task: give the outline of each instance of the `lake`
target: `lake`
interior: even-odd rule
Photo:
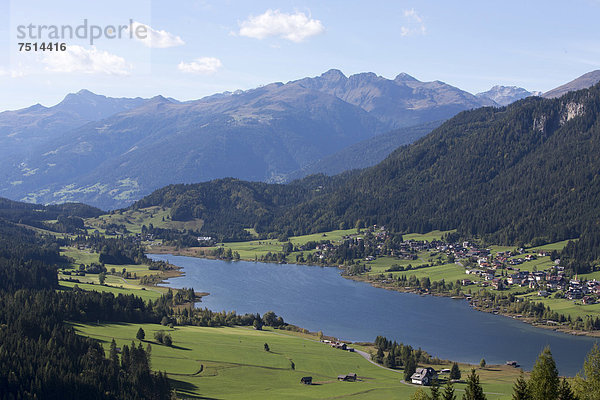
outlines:
[[[560,373],[572,376],[582,368],[584,358],[596,339],[569,335],[534,327],[514,319],[472,310],[465,300],[401,293],[373,287],[367,283],[354,281],[341,277],[338,269],[334,268],[288,264],[284,265],[243,261],[233,262],[178,256],[148,254],[153,260],[164,260],[183,268],[184,276],[170,279],[167,285],[175,288],[192,287],[197,291],[210,292],[197,306],[217,311],[235,311],[239,314],[273,311],[287,322],[314,331],[322,330],[324,334],[352,341],[372,341],[379,335],[425,350],[434,357],[478,364],[482,357],[489,364],[499,364],[509,360],[516,360],[526,369],[531,369],[539,353],[545,345],[550,345]]]

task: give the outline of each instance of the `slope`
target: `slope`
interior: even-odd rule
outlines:
[[[331,155],[325,157],[306,167],[287,175],[286,178],[288,181],[301,178],[308,175],[323,173],[329,175],[333,175],[355,169],[360,169],[370,167],[380,162],[396,149],[401,146],[407,145],[426,135],[436,128],[441,125],[442,121],[435,121],[411,127],[400,128],[384,133],[383,133],[349,146]]]
[[[359,219],[369,223],[385,224],[398,231],[420,231],[457,228],[464,233],[489,236],[500,242],[535,241],[559,240],[577,236],[588,224],[598,222],[597,199],[600,192],[600,161],[597,156],[600,149],[600,86],[572,93],[557,99],[528,98],[503,108],[484,108],[459,114],[426,137],[411,146],[399,149],[378,165],[350,180],[333,194],[314,199],[287,212],[271,229],[292,228],[296,233],[312,232],[316,227],[333,229],[343,223],[352,227]]]

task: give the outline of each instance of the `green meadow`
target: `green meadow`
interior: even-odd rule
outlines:
[[[436,240],[441,240],[444,235],[455,232],[457,230],[453,230],[443,231],[435,230],[424,234],[412,233],[404,234],[402,235],[404,240],[426,241],[429,242]]]
[[[224,248],[229,248],[233,251],[237,251],[240,255],[241,259],[249,260],[253,260],[265,255],[269,252],[274,253],[281,252],[285,242],[281,242],[276,239],[268,239],[260,240],[256,239],[250,241],[221,243]],[[299,236],[290,237],[289,240],[294,246],[300,246],[312,241],[319,242],[325,240],[329,240],[333,242],[339,242],[344,236],[353,235],[357,235],[357,229],[348,229],[344,230],[338,230],[322,233]],[[292,252],[288,257],[289,262],[294,262],[297,254],[301,252]],[[303,251],[304,254],[312,253],[314,251]],[[207,249],[216,249],[214,247]]]
[[[551,296],[545,298],[537,295],[537,291],[520,296],[520,297],[527,298],[532,301],[540,302],[549,307],[560,314],[569,315],[573,318],[589,316],[600,317],[600,303],[592,304],[582,304],[581,300],[572,300],[561,298],[558,299]]]
[[[155,227],[169,229],[189,229],[197,231],[201,229],[204,221],[197,219],[189,221],[172,221],[170,218],[170,208],[166,208],[155,206],[146,208],[135,210],[118,210],[112,213],[102,215],[96,218],[88,218],[85,222],[86,226],[98,229],[101,233],[105,232],[104,227],[109,224],[125,225],[128,231],[135,233],[140,233],[142,225],[148,226],[151,224]]]
[[[437,265],[429,267],[413,269],[405,271],[383,273],[386,275],[391,274],[395,278],[405,274],[408,277],[412,275],[419,279],[427,277],[432,281],[441,281],[442,279],[448,282],[452,282],[471,277],[465,274],[465,268],[457,264],[454,263],[450,264]],[[369,275],[374,275],[374,273],[369,273]]]
[[[104,285],[100,285],[99,278],[99,274],[94,274],[86,273],[84,277],[73,274],[77,271],[80,264],[84,264],[99,263],[99,254],[86,250],[81,250],[74,247],[65,247],[61,249],[61,254],[74,259],[70,264],[61,266],[58,276],[61,288],[66,290],[71,289],[76,285],[81,289],[86,290],[112,293],[116,295],[121,294],[132,294],[141,297],[145,300],[155,300],[168,290],[167,288],[152,286],[145,286],[140,284],[140,278],[146,275],[157,274],[157,271],[150,271],[147,265],[137,265],[133,264],[121,265],[105,264],[106,268],[110,272],[106,274]],[[110,273],[113,267],[116,273],[122,273],[123,269],[131,274],[131,278],[126,278],[120,275]],[[80,282],[72,282],[67,280],[75,279]],[[72,275],[67,275],[63,272],[70,272]]]
[[[306,336],[275,330],[258,331],[243,327],[229,327],[213,328],[189,326],[170,328],[155,324],[72,324],[79,334],[100,340],[107,351],[112,339],[116,340],[118,346],[132,343],[139,327],[144,329],[146,337],[144,346],[150,343],[152,347],[152,369],[166,371],[180,398],[243,399],[318,399],[341,398],[379,399],[407,399],[416,390],[417,386],[401,383],[402,371],[387,370],[371,363],[358,354],[335,349]],[[512,384],[519,370],[504,367],[490,368],[479,370],[488,399],[511,399]],[[153,341],[154,333],[159,330],[166,331],[173,337],[173,347],[162,346]],[[360,379],[356,382],[337,382],[337,375],[355,372]],[[300,384],[300,378],[311,375],[314,385]],[[456,384],[457,394],[462,395],[464,384]],[[436,366],[437,369],[448,368],[450,364]],[[463,365],[463,375],[467,373],[469,366]],[[271,351],[264,351],[265,342]]]
[[[66,281],[59,281],[59,288],[62,290],[71,290],[76,286],[80,289],[88,291],[106,292],[114,294],[115,296],[120,294],[127,295],[134,295],[140,297],[146,301],[149,300],[156,300],[164,294],[162,290],[151,288],[147,289],[127,287],[125,286],[119,286],[107,284],[103,285],[88,283],[78,283]]]

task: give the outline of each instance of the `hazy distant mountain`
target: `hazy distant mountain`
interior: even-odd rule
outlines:
[[[347,147],[314,163],[307,166],[286,176],[287,181],[302,178],[309,175],[322,173],[328,175],[334,175],[346,171],[354,169],[360,169],[372,166],[380,162],[391,153],[399,147],[413,142],[426,135],[439,126],[444,121],[435,121],[412,127],[400,128],[384,133],[378,135]]]
[[[139,98],[111,98],[95,94],[86,90],[82,90],[77,93],[67,95],[62,102],[52,107],[45,107],[39,104],[24,109],[13,111],[0,112],[0,156],[5,161],[4,157],[21,155],[21,153],[29,153],[32,147],[48,141],[54,141],[65,132],[89,122],[96,121],[114,114],[140,106],[146,100]]]
[[[486,98],[479,98],[469,93],[440,81],[428,82],[422,82],[407,74],[401,73],[393,80],[387,79],[372,73],[361,73],[346,77],[341,71],[332,69],[318,77],[301,79],[289,83],[331,94],[351,104],[357,105],[393,128],[419,125],[426,122],[449,119],[460,111],[497,104]]]
[[[526,89],[514,86],[504,86],[496,85],[489,90],[485,92],[477,93],[476,96],[480,98],[486,98],[491,100],[501,106],[505,106],[514,102],[530,96],[540,96],[541,92],[537,91],[531,92],[526,90]]]
[[[588,88],[594,85],[600,81],[600,70],[594,70],[596,71],[589,72],[579,77],[574,80],[549,91],[544,93],[541,97],[548,98],[554,98],[559,97],[563,95],[568,92],[583,89]]]
[[[13,199],[47,203],[82,201],[105,209],[124,206],[157,188],[172,183],[191,183],[226,177],[260,181],[284,181],[287,175],[311,166],[329,173],[371,165],[384,158],[394,147],[411,142],[427,132],[423,129],[399,130],[356,147],[348,147],[395,128],[412,126],[448,118],[461,111],[495,103],[488,99],[483,99],[441,82],[421,82],[406,74],[400,74],[393,81],[368,72],[347,77],[338,70],[331,70],[319,76],[285,83],[275,83],[251,90],[220,93],[194,101],[179,102],[159,96],[152,99],[114,99],[84,91],[69,95],[58,105],[48,108],[40,106],[0,114],[0,144],[5,144],[4,167],[0,172],[0,195]]]
[[[263,180],[293,171],[346,146],[386,130],[386,126],[360,108],[327,94],[297,86],[284,85],[279,83],[240,93],[211,97],[192,102],[174,103],[160,96],[148,100],[141,106],[83,126],[66,133],[52,143],[37,146],[33,155],[1,171],[2,182],[14,182],[2,188],[1,195],[45,203],[79,200],[105,208],[125,205],[157,188],[170,183],[189,183],[230,176],[253,180]]]

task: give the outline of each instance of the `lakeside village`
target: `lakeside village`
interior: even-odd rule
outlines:
[[[265,252],[255,256],[255,261],[335,266],[343,270],[342,274],[350,279],[365,280],[378,287],[400,291],[465,298],[478,310],[516,317],[536,325],[544,325],[563,330],[592,331],[600,329],[600,320],[594,310],[585,316],[585,311],[574,314],[560,314],[550,308],[549,304],[572,301],[577,305],[585,306],[598,303],[600,296],[600,282],[595,279],[582,279],[561,264],[558,251],[549,246],[541,246],[527,249],[496,246],[487,248],[473,241],[459,241],[456,233],[448,232],[442,235],[433,235],[430,240],[415,240],[410,237],[422,238],[422,235],[405,235],[392,233],[382,226],[375,225],[344,236],[339,240],[330,240],[324,232],[319,240],[303,242],[293,238],[281,242],[281,252]],[[240,255],[226,243],[212,247],[204,247],[197,255],[222,259],[237,260]],[[274,240],[253,241],[251,245],[272,245]]]
[[[529,261],[533,261],[540,257],[552,257],[552,252],[544,250],[531,250],[527,252],[522,248],[515,250],[498,251],[493,255],[490,249],[482,248],[473,242],[465,241],[461,243],[449,243],[442,240],[426,241],[407,240],[400,244],[398,251],[390,250],[389,255],[400,259],[411,260],[417,260],[419,252],[429,252],[432,257],[438,254],[444,254],[448,259],[465,268],[465,274],[470,276],[459,280],[462,286],[474,285],[499,290],[506,290],[512,287],[523,287],[536,291],[539,297],[547,297],[554,293],[554,298],[565,298],[571,300],[581,300],[581,304],[593,304],[597,302],[600,291],[600,281],[594,280],[580,280],[576,278],[570,279],[567,275],[564,267],[560,265],[560,258],[552,259],[553,265],[539,272],[535,266],[532,271],[519,269],[519,265]],[[384,272],[405,271],[431,267],[430,263],[411,267],[392,266]],[[377,256],[383,248],[381,240],[385,238],[385,229],[381,228],[382,232],[378,232],[375,236],[381,242],[376,245]],[[393,276],[380,274],[374,278],[388,284]],[[334,246],[328,244],[316,248],[323,253],[331,251]],[[429,290],[426,283],[419,291],[426,294]],[[368,262],[375,260],[376,256],[367,256],[364,260]],[[318,256],[325,257],[322,253]]]
[[[344,236],[342,242],[336,243],[326,240],[316,243],[312,242],[289,249],[295,252],[315,250],[311,256],[297,255],[296,262],[302,262],[331,264],[327,261],[338,258],[341,250],[355,260],[355,256],[363,255],[364,266],[360,261],[350,265],[338,265],[346,275],[356,275],[372,271],[369,264],[382,256],[394,257],[400,260],[416,261],[415,266],[409,264],[405,266],[394,264],[378,274],[369,276],[383,284],[394,283],[394,277],[399,280],[412,270],[419,270],[443,264],[444,258],[447,263],[454,263],[463,267],[466,277],[456,282],[465,287],[471,285],[498,290],[507,290],[513,287],[528,288],[528,292],[536,290],[539,297],[565,298],[571,300],[581,300],[581,304],[593,304],[597,302],[600,294],[600,280],[588,280],[570,279],[555,252],[534,249],[524,250],[523,248],[494,252],[471,241],[451,242],[446,239],[429,241],[403,240],[395,245],[391,235],[385,228],[375,225],[362,234]],[[549,257],[553,264],[540,272],[534,265],[532,270],[521,270],[520,265],[530,261],[534,261],[542,257]],[[429,293],[432,283],[424,278],[418,290],[421,293]],[[427,253],[429,263],[424,262],[423,253]],[[405,272],[401,276],[394,272]]]

